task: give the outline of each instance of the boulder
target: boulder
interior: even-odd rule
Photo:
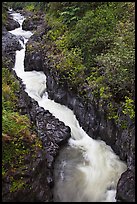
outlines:
[[[20,27],[20,24],[12,18],[13,17],[9,15],[8,18],[8,20],[5,26],[8,31],[10,31]]]
[[[22,39],[19,36],[17,37],[14,35],[8,32],[6,28],[3,25],[2,30],[2,59],[3,67],[9,67],[7,68],[12,69],[14,67],[15,59],[16,50],[21,50],[22,48],[21,43],[20,45],[19,39]]]
[[[135,172],[132,171],[128,169],[127,171],[126,171],[122,174],[120,179],[119,180],[117,187],[117,191],[116,198],[118,202],[135,202]]]
[[[21,44],[19,42],[19,37],[15,36],[15,35],[10,33],[6,31],[6,28],[4,28],[2,34],[3,32],[2,39],[2,54],[6,53],[15,52],[17,50],[21,50],[22,48]]]

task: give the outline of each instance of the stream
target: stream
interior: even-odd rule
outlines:
[[[49,110],[54,116],[71,128],[71,137],[68,142],[60,151],[59,155],[56,159],[54,167],[54,183],[53,194],[54,202],[117,202],[115,201],[117,183],[121,175],[127,168],[126,164],[122,161],[119,158],[113,151],[110,146],[106,145],[106,143],[100,140],[95,140],[88,136],[84,130],[80,127],[79,123],[74,114],[72,110],[63,105],[61,105],[48,98],[48,94],[46,88],[46,75],[42,72],[32,71],[24,72],[24,60],[25,54],[26,44],[29,38],[34,34],[29,31],[22,30],[22,24],[25,18],[19,13],[12,13],[13,19],[20,23],[20,27],[16,29],[8,32],[23,37],[24,41],[19,40],[23,48],[19,51],[16,51],[16,59],[14,69],[18,77],[20,77],[26,86],[25,90],[31,98],[35,99],[41,107],[42,107],[46,110]]]

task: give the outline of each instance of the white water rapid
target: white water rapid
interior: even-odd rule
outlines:
[[[54,188],[53,190],[54,202],[115,202],[116,190],[117,183],[122,173],[127,169],[126,164],[119,159],[119,158],[105,142],[101,141],[95,140],[88,136],[84,130],[80,126],[72,110],[49,99],[46,90],[46,77],[43,72],[38,72],[34,71],[24,72],[24,67],[25,45],[28,39],[32,34],[31,32],[22,30],[22,24],[24,17],[18,13],[13,13],[12,15],[14,19],[20,23],[20,27],[10,32],[14,34],[23,36],[25,44],[21,40],[20,42],[24,48],[20,51],[16,51],[16,60],[14,69],[19,77],[21,78],[26,86],[26,91],[29,95],[29,96],[38,101],[39,106],[44,107],[45,110],[49,110],[55,117],[62,121],[71,128],[71,137],[69,140],[67,145],[61,150],[59,155],[56,160],[54,172],[55,182]]]

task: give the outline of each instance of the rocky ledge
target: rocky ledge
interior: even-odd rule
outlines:
[[[22,26],[23,30],[27,30],[32,31],[37,29],[37,26],[42,24],[44,15],[43,13],[39,11],[37,14],[38,15],[34,15],[30,12],[29,11],[29,15],[28,17],[28,13],[26,13],[27,17],[23,22]]]
[[[13,68],[15,60],[15,56],[16,50],[21,50],[22,48],[21,44],[19,43],[19,39],[22,40],[22,37],[20,36],[17,37],[11,33],[7,31],[6,27],[3,26],[2,29],[2,58],[3,66],[8,66],[4,63],[7,62],[9,62],[10,63],[8,67],[11,68]]]
[[[53,116],[48,110],[44,110],[44,108],[40,107],[36,101],[28,96],[28,95],[25,91],[25,86],[19,78],[18,79],[20,82],[19,105],[18,103],[19,109],[21,109],[21,114],[28,114],[30,118],[31,121],[35,124],[36,130],[40,139],[42,140],[43,146],[44,147],[46,151],[46,155],[48,166],[48,168],[53,168],[53,164],[54,158],[58,153],[59,151],[59,147],[67,142],[71,135],[70,134],[70,128]]]
[[[20,27],[20,25],[17,21],[16,22],[10,14],[13,13],[9,11],[8,14],[8,18],[6,23],[5,26],[8,31],[10,31]]]
[[[127,171],[123,173],[118,183],[117,190],[117,196],[116,194],[117,201],[124,202],[134,202],[135,200],[135,146],[135,128],[134,121],[131,121],[130,118],[126,118],[128,123],[126,128],[122,129],[118,123],[117,125],[113,119],[107,119],[105,107],[100,107],[98,101],[90,94],[90,90],[86,86],[86,92],[88,100],[89,101],[85,100],[76,93],[75,93],[68,88],[69,87],[66,81],[62,82],[61,74],[55,69],[53,60],[50,60],[50,56],[54,55],[55,49],[50,45],[44,41],[44,37],[46,34],[48,29],[48,25],[44,26],[40,25],[42,29],[36,32],[29,40],[27,45],[27,49],[25,59],[25,70],[27,71],[31,70],[44,71],[47,78],[47,88],[49,97],[57,102],[67,106],[73,110],[80,124],[83,128],[88,134],[90,136],[95,139],[101,139],[105,141],[109,145],[110,145],[115,152],[122,160],[126,162],[128,167]],[[119,116],[121,121],[125,119],[123,115]],[[41,56],[38,58],[33,56],[35,55]],[[38,66],[39,59],[41,66]],[[46,23],[44,21],[43,25]]]

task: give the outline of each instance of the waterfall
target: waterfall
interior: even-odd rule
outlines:
[[[24,43],[20,42],[22,45],[23,49],[19,51],[16,51],[16,59],[14,69],[16,73],[23,81],[26,86],[26,91],[28,95],[37,101],[39,105],[45,109],[50,111],[54,116],[71,128],[71,137],[65,147],[61,150],[57,159],[56,160],[54,168],[54,178],[55,184],[53,190],[54,202],[115,202],[116,190],[117,183],[121,175],[127,168],[126,164],[122,161],[119,158],[113,151],[110,146],[106,145],[106,143],[100,140],[95,140],[88,136],[84,130],[80,126],[72,110],[63,105],[59,104],[48,98],[48,95],[46,85],[46,77],[44,73],[35,71],[24,72],[24,62],[25,50],[26,44],[29,38],[33,34],[29,31],[22,30],[22,25],[24,18],[21,14],[17,13],[13,13],[12,15],[14,19],[20,23],[20,27],[10,32],[18,36],[22,36],[24,39]]]

